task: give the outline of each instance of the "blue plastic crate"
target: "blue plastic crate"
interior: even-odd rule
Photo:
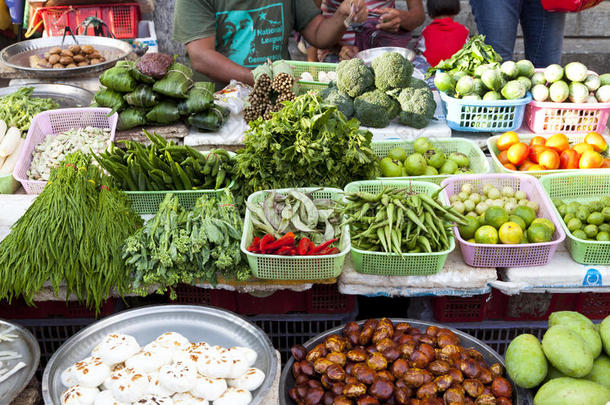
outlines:
[[[526,97],[516,100],[500,100],[496,101],[480,100],[467,100],[454,98],[442,92],[440,94],[443,110],[448,126],[454,130],[472,132],[503,132],[515,130],[521,127],[524,117],[525,107],[532,99],[531,95],[528,91]]]

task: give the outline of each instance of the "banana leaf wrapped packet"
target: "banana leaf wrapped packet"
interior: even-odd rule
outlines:
[[[129,92],[134,91],[138,83],[131,75],[129,69],[125,64],[121,64],[105,71],[100,77],[100,83],[110,89],[119,92]]]
[[[146,115],[146,119],[150,122],[154,122],[160,124],[170,124],[175,122],[180,119],[180,114],[177,106],[174,102],[168,101],[162,101],[152,108]]]
[[[193,74],[192,69],[182,64],[175,62],[169,68],[166,76],[162,79],[154,83],[153,90],[158,93],[169,97],[181,99],[188,99],[188,92],[193,82],[192,78]]]
[[[208,109],[214,105],[214,93],[215,85],[211,82],[196,82],[188,93],[188,98],[178,104],[178,109],[182,115],[187,115],[204,111]]]
[[[161,98],[152,90],[152,87],[144,84],[141,84],[133,91],[124,95],[123,97],[127,103],[132,106],[141,107],[152,107],[158,104]]]
[[[189,125],[201,131],[216,131],[224,124],[229,114],[229,110],[217,105],[203,112],[191,115],[187,120]]]
[[[94,96],[94,101],[96,106],[103,107],[112,108],[112,112],[116,112],[121,110],[125,106],[125,102],[121,93],[115,91],[107,88],[103,88],[98,91]]]
[[[143,126],[147,124],[146,114],[147,114],[146,110],[139,108],[132,108],[134,107],[126,109],[119,114],[119,119],[117,125],[117,130],[122,131],[130,129],[139,126]]]

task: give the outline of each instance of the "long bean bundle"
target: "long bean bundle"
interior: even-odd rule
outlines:
[[[449,239],[451,235],[451,221],[463,225],[465,218],[450,207],[445,207],[439,202],[437,197],[440,190],[431,196],[424,193],[416,193],[407,188],[384,188],[377,194],[365,192],[351,193],[346,194],[348,202],[344,203],[343,212],[350,226],[350,234],[352,245],[358,249],[400,254],[407,253],[425,253],[440,252],[449,248]]]
[[[21,296],[31,305],[36,294],[49,281],[56,295],[62,286],[66,286],[67,296],[74,294],[89,306],[98,309],[106,297],[115,289],[120,293],[128,292],[129,285],[129,275],[121,259],[121,250],[124,240],[142,225],[142,219],[131,210],[127,198],[112,186],[109,177],[103,175],[98,167],[92,164],[89,156],[78,152],[67,156],[60,166],[52,171],[50,181],[23,216],[13,226],[10,233],[0,244],[0,299],[9,299]]]

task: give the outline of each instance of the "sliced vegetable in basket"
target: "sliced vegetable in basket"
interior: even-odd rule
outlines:
[[[451,223],[465,224],[465,217],[452,208],[443,206],[438,197],[440,190],[430,195],[423,193],[416,193],[408,188],[396,188],[392,189],[385,187],[377,195],[368,192],[346,193],[347,202],[342,202],[342,213],[346,218],[345,223],[350,225],[350,237],[354,248],[369,251],[377,251],[401,255],[405,253],[426,253],[439,252],[449,249],[451,234]]]
[[[247,207],[251,214],[251,218],[255,231],[255,236],[269,234],[275,238],[281,238],[285,233],[290,232],[298,239],[307,238],[318,244],[341,236],[341,218],[336,201],[329,199],[314,199],[313,195],[317,190],[309,192],[302,192],[297,189],[292,189],[285,192],[268,192],[264,200],[258,203],[246,202]]]

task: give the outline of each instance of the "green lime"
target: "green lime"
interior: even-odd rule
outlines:
[[[570,204],[569,202],[567,209],[567,213],[572,213],[574,216],[580,206],[580,203],[576,202],[571,202]]]
[[[521,217],[525,222],[528,227],[530,226],[532,222],[536,219],[536,214],[534,210],[530,207],[528,206],[519,206],[515,208],[515,210],[511,213],[514,215]]]
[[[585,240],[587,239],[587,235],[583,230],[579,229],[573,232],[572,233],[573,237],[580,239]]]
[[[493,206],[488,208],[485,214],[485,223],[492,226],[498,230],[504,223],[508,222],[509,218],[508,213],[503,207]]]
[[[518,244],[522,242],[523,236],[523,231],[521,227],[517,223],[509,221],[503,224],[500,228],[498,232],[500,241],[504,244]]]
[[[577,218],[573,218],[567,222],[567,226],[570,232],[573,232],[582,228],[582,222]]]
[[[572,219],[577,218],[572,214],[568,214],[570,213],[566,214],[563,218],[563,219],[566,224]]]
[[[546,218],[536,218],[532,223],[532,224],[541,223],[545,225],[551,229],[552,233],[554,233],[556,229],[554,223],[550,220]]]
[[[552,199],[552,201],[555,207],[558,207],[564,205],[564,203],[561,199],[557,198],[553,198],[555,199]]]
[[[488,225],[485,225],[476,230],[475,237],[475,242],[482,244],[498,244],[498,233],[496,229],[492,226]]]
[[[606,232],[610,233],[610,224],[606,223],[604,223],[598,226],[598,231],[601,232]]]
[[[458,226],[458,228],[460,235],[463,239],[469,239],[473,238],[475,233],[480,226],[479,222],[477,218],[470,216],[466,216],[466,225],[462,225]]]
[[[532,243],[541,243],[548,242],[551,240],[553,233],[549,227],[541,223],[537,223],[530,226],[527,231],[528,236],[528,240]]]
[[[558,206],[557,209],[561,217],[565,216],[567,213],[567,205],[565,204]]]
[[[599,232],[596,237],[596,240],[599,241],[610,241],[610,233],[606,232]]]
[[[583,229],[588,238],[595,238],[598,232],[598,230],[597,226],[593,224],[588,224],[590,225],[586,225]]]
[[[601,213],[604,215],[604,220],[606,221],[610,221],[610,207],[606,206],[602,211]]]
[[[589,215],[590,215],[590,211],[587,206],[581,205],[577,210],[575,216],[583,222],[586,222]]]
[[[606,207],[610,207],[610,196],[605,196],[600,199],[601,203]]]
[[[517,223],[520,227],[523,231],[524,230],[528,227],[527,226],[525,222],[522,218],[514,214],[509,216],[509,221],[512,222]]]
[[[598,212],[592,212],[587,218],[587,222],[590,224],[597,225],[601,225],[604,221],[604,216],[602,213]]]
[[[604,208],[604,204],[599,201],[593,201],[588,204],[588,207],[591,212],[600,212]]]
[[[524,231],[523,233],[523,237],[521,242],[522,244],[526,244],[530,243],[528,238],[527,237],[527,231]]]

